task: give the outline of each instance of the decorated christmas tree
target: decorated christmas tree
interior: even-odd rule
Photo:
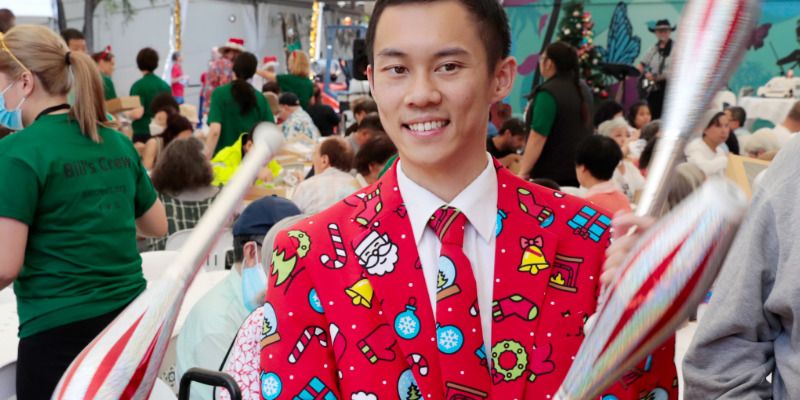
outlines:
[[[595,47],[593,41],[593,23],[591,13],[584,11],[583,2],[572,1],[565,6],[564,10],[565,14],[559,26],[559,40],[568,43],[577,49],[579,60],[579,69],[581,78],[591,87],[593,93],[596,98],[604,99],[608,97],[605,78],[600,72],[598,66],[602,61],[602,56]]]
[[[408,391],[407,395],[406,400],[418,400],[422,398],[422,396],[417,386],[413,385],[410,385]]]

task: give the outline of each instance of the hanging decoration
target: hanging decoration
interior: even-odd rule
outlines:
[[[579,69],[581,78],[591,87],[594,97],[601,99],[608,98],[607,84],[604,76],[599,70],[599,65],[602,61],[602,56],[593,43],[593,28],[594,24],[591,13],[584,10],[582,2],[573,1],[566,5],[564,11],[565,15],[561,21],[558,33],[559,40],[567,43],[576,48],[579,60]]]
[[[185,30],[185,23],[188,7],[189,0],[175,0],[172,7],[172,11],[170,19],[170,23],[169,52],[162,75],[162,79],[169,83],[171,80],[170,74],[172,65],[172,55],[177,52],[181,51],[182,45],[182,37]]]
[[[319,58],[319,48],[321,35],[318,32],[321,27],[321,16],[322,16],[320,3],[315,0],[312,6],[312,15],[310,23],[309,50],[309,56],[311,60],[315,60]]]

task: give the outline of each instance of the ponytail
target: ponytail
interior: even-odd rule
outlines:
[[[101,142],[98,130],[98,123],[103,124],[108,123],[106,114],[102,83],[99,70],[93,60],[86,54],[68,51],[64,58],[69,60],[67,67],[72,69],[74,79],[73,84],[73,90],[75,94],[75,101],[69,115],[78,122],[82,133],[95,142]]]
[[[257,100],[255,91],[247,81],[252,78],[255,73],[257,65],[257,58],[251,53],[246,52],[239,54],[234,60],[233,71],[237,78],[232,83],[232,89],[231,87],[232,96],[240,108],[241,114],[245,115],[257,105]]]
[[[46,27],[34,25],[18,25],[0,37],[0,71],[15,79],[25,72],[29,72],[38,78],[45,92],[54,96],[65,96],[73,89],[75,94],[75,102],[69,115],[79,123],[82,134],[96,142],[101,141],[98,131],[98,124],[107,124],[102,82],[95,62],[87,54],[70,52],[62,38]]]

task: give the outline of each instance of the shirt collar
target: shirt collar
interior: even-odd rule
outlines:
[[[593,195],[607,193],[611,193],[616,191],[620,191],[620,189],[614,181],[610,180],[611,181],[602,182],[595,185],[588,189],[584,197],[592,196]]]
[[[477,177],[451,201],[449,205],[457,208],[463,212],[471,224],[485,241],[489,242],[495,230],[497,207],[497,175],[491,157],[487,154],[487,164],[481,174]],[[403,173],[402,161],[398,161],[397,172],[398,186],[406,208],[415,238],[415,242],[419,244],[430,217],[441,206],[448,205],[445,201],[413,181]]]

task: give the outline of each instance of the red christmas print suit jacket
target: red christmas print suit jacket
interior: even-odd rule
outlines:
[[[480,311],[492,314],[491,349],[461,347],[458,351],[471,353],[471,363],[460,368],[482,369],[491,374],[491,388],[474,388],[470,382],[443,381],[436,338],[437,329],[411,227],[397,183],[395,166],[380,180],[325,211],[281,232],[275,240],[261,345],[261,389],[263,399],[383,400],[388,399],[550,399],[564,378],[583,339],[583,325],[595,310],[600,272],[609,238],[610,218],[583,200],[522,181],[496,163],[498,186],[498,205],[493,309],[470,312],[475,319]],[[672,359],[660,360],[656,369],[652,360],[612,388],[604,399],[677,399],[677,384]],[[459,340],[457,328],[451,339]]]

